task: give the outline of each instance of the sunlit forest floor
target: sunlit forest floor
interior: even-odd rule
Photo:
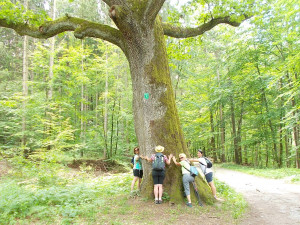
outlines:
[[[47,163],[42,161],[34,162],[20,158],[0,161],[0,224],[171,224],[199,224],[202,220],[207,224],[237,224],[248,206],[243,198],[222,182],[216,181],[219,194],[226,201],[202,207],[196,206],[189,208],[182,204],[171,204],[167,201],[160,205],[155,205],[152,200],[137,196],[134,198],[130,198],[130,186],[132,179],[131,168],[112,164],[102,165],[103,162],[78,162],[74,161],[70,164],[62,164],[54,162]],[[104,172],[98,168],[106,168]]]

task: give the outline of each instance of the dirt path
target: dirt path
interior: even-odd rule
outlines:
[[[248,201],[250,210],[241,223],[243,225],[273,225],[277,224],[286,225],[300,225],[300,185],[290,184],[284,182],[286,181],[258,177],[239,172],[221,168],[217,168],[214,175],[220,180],[226,183],[238,192],[242,193],[246,200]]]

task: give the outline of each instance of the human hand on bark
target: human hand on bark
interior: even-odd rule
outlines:
[[[146,156],[144,156],[140,155],[140,158],[145,160],[150,161],[151,159]]]

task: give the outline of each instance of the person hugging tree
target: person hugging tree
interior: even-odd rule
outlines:
[[[208,168],[207,163],[205,157],[203,157],[203,153],[201,149],[198,149],[197,153],[198,157],[198,159],[189,159],[190,162],[198,162],[200,163],[200,167],[202,171],[205,176],[206,180],[210,187],[213,195],[216,200],[220,201],[224,201],[223,199],[217,198],[216,193],[216,188],[213,181],[213,170],[210,168]]]

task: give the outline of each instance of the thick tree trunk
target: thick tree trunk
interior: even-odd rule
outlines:
[[[127,48],[125,53],[129,61],[132,79],[133,93],[133,107],[135,123],[135,130],[142,155],[150,157],[154,152],[155,145],[161,145],[165,147],[164,154],[168,155],[172,152],[178,159],[178,154],[182,152],[189,155],[183,135],[175,103],[174,93],[171,85],[171,81],[163,32],[160,20],[156,19],[154,27],[140,27],[132,31],[138,30],[142,31],[141,35],[127,33]],[[172,201],[177,202],[183,200],[183,194],[181,190],[182,184],[182,176],[179,168],[175,168],[173,161],[167,169],[166,176],[164,183],[164,189],[169,195]],[[152,171],[150,163],[143,162],[144,173],[144,177],[142,185],[142,193],[148,197],[152,196],[153,190],[153,183],[151,173]],[[210,191],[206,183],[201,179],[197,178],[198,187],[202,197],[206,202],[211,198]]]

